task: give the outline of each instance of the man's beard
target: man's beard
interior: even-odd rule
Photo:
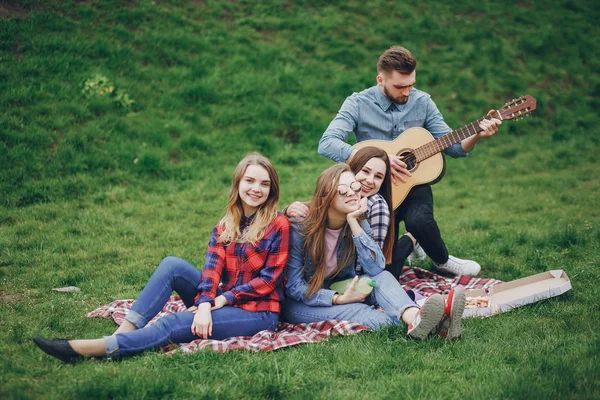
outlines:
[[[385,96],[392,101],[397,104],[405,104],[408,100],[408,96],[404,96],[396,97],[397,98],[392,97],[385,86],[383,86],[383,91]]]

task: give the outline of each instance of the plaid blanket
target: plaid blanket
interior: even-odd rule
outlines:
[[[313,323],[295,325],[286,323],[280,323],[276,332],[262,331],[251,337],[234,337],[223,340],[207,340],[199,339],[189,343],[168,346],[164,349],[170,353],[178,349],[184,352],[190,352],[204,349],[208,349],[219,352],[227,352],[240,349],[255,351],[271,351],[304,343],[312,343],[326,340],[330,337],[338,335],[343,336],[370,330],[361,324],[345,321],[329,320]],[[466,276],[460,276],[450,279],[419,268],[404,267],[399,280],[405,290],[411,290],[422,296],[427,297],[435,293],[447,294],[453,286],[461,285],[467,289],[487,288],[501,282],[495,279],[477,278]],[[120,326],[135,300],[127,300],[117,300],[96,309],[86,314],[87,317],[111,318]],[[153,324],[162,316],[177,312],[185,311],[186,307],[178,296],[172,296],[162,310],[149,324]]]
[[[370,330],[368,328],[355,322],[330,320],[313,323],[296,325],[285,323],[280,323],[276,332],[268,331],[261,331],[251,337],[234,337],[223,340],[210,340],[199,339],[189,343],[167,346],[166,351],[171,352],[179,348],[183,353],[205,349],[209,349],[220,352],[227,352],[239,349],[244,349],[254,351],[271,351],[304,343],[312,343],[326,340],[333,335],[348,335]],[[119,326],[123,321],[125,316],[135,300],[117,300],[96,309],[86,314],[87,317],[93,317],[112,318]],[[150,321],[149,325],[154,323],[163,316],[177,312],[185,311],[187,308],[178,296],[171,296],[161,312]]]
[[[423,296],[428,297],[436,293],[443,294],[448,294],[453,287],[460,286],[467,290],[472,289],[480,289],[487,288],[503,282],[499,280],[488,278],[477,278],[469,276],[461,275],[451,278],[446,278],[430,271],[419,268],[404,267],[398,280],[405,290],[411,290]]]

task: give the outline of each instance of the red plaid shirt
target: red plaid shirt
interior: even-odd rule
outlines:
[[[216,296],[223,294],[230,304],[251,312],[263,311],[280,312],[281,306],[284,296],[285,273],[289,252],[289,220],[279,213],[272,223],[268,226],[262,239],[257,244],[247,243],[233,243],[226,245],[216,242],[224,227],[218,224],[214,229],[209,243],[201,281],[198,287],[198,294],[195,299],[195,304],[209,302],[213,305]],[[240,227],[242,232],[253,221],[254,216],[243,218]]]

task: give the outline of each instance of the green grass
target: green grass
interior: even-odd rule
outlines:
[[[600,336],[597,332],[600,249],[599,110],[599,6],[589,1],[454,2],[320,1],[271,2],[163,1],[24,1],[0,2],[0,322],[0,397],[13,398],[432,398],[599,398]],[[346,96],[374,84],[376,57],[393,43],[411,48],[419,61],[417,87],[430,93],[450,125],[458,128],[523,93],[537,97],[538,110],[521,122],[506,121],[499,134],[485,141],[467,159],[449,160],[446,177],[434,187],[437,219],[451,253],[480,261],[483,275],[507,281],[551,269],[565,269],[574,288],[565,295],[490,318],[465,320],[464,339],[458,343],[406,341],[403,329],[390,329],[269,353],[200,353],[172,356],[149,354],[119,362],[87,362],[74,367],[62,365],[33,347],[32,336],[94,338],[114,331],[112,321],[85,318],[85,313],[115,299],[136,297],[162,256],[177,255],[201,266],[211,230],[223,211],[234,166],[247,152],[257,150],[272,158],[281,176],[282,204],[310,196],[317,174],[331,162],[316,154],[317,141]],[[82,288],[80,293],[56,293],[51,288],[72,285]]]

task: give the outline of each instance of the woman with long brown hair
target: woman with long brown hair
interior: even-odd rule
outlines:
[[[357,180],[361,185],[361,195],[368,198],[367,203],[367,211],[365,215],[372,231],[372,237],[382,250],[386,260],[386,268],[398,279],[405,260],[407,260],[413,251],[424,258],[425,254],[420,248],[413,235],[409,232],[404,233],[398,240],[395,247],[396,236],[394,218],[394,211],[392,205],[392,186],[390,163],[388,154],[380,148],[369,146],[358,150],[348,163]],[[293,218],[305,218],[308,212],[307,203],[295,202],[284,209],[286,216]],[[362,270],[360,264],[357,264],[357,274],[361,274]],[[397,261],[392,265],[392,259]],[[391,256],[395,251],[395,257]]]
[[[425,339],[441,323],[444,316],[444,298],[440,295],[432,295],[421,309],[411,300],[395,278],[389,272],[384,270],[385,260],[381,249],[370,235],[369,225],[361,218],[367,209],[367,198],[361,198],[362,187],[348,165],[339,163],[329,168],[319,176],[313,198],[308,204],[308,212],[305,218],[292,225],[289,260],[287,273],[286,294],[282,312],[282,319],[294,323],[313,322],[332,319],[352,321],[377,329],[389,325],[399,325],[401,320],[409,325],[407,335],[419,339]],[[357,262],[361,264],[364,273],[376,283],[372,293],[364,294],[354,288],[357,280],[356,269]],[[343,293],[329,289],[332,283],[354,277]],[[464,304],[456,303],[459,318],[452,324],[460,331],[460,318]],[[377,304],[384,312],[371,308]]]
[[[33,341],[45,352],[65,362],[72,363],[87,357],[101,357],[118,358],[130,356],[152,349],[158,349],[170,343],[187,343],[199,338],[222,339],[237,336],[252,336],[261,330],[276,330],[284,294],[285,268],[288,260],[289,224],[287,219],[276,211],[279,195],[278,175],[268,159],[253,152],[242,159],[235,170],[225,215],[213,230],[202,272],[183,259],[172,257],[165,258],[156,269],[122,324],[112,336],[89,340],[47,340],[37,336]],[[179,295],[189,310],[160,318],[155,324],[146,326],[163,307],[174,289]]]

